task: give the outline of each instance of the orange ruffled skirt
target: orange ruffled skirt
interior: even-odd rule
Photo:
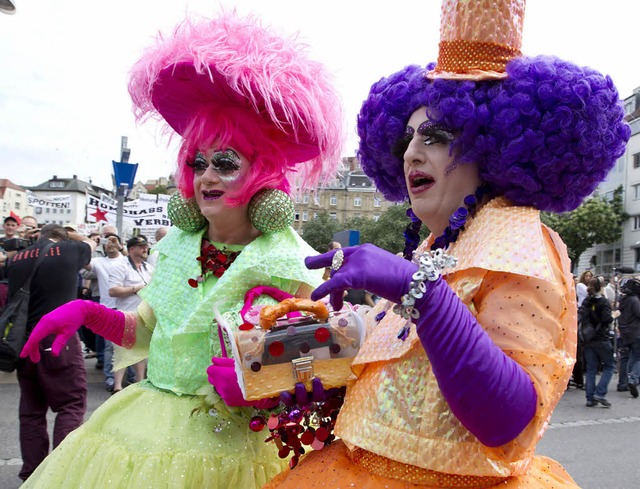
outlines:
[[[468,478],[454,475],[442,474],[442,481],[433,485],[422,485],[373,474],[360,465],[353,462],[345,445],[341,441],[337,441],[322,450],[309,453],[295,469],[283,471],[263,487],[263,489],[300,489],[309,487],[333,489],[343,487],[363,489],[434,489],[464,487],[470,488]],[[469,478],[479,481],[475,488],[518,489],[575,489],[579,487],[559,463],[545,457],[534,457],[529,473],[525,475],[510,478],[488,485],[482,482],[482,477]],[[468,479],[460,484],[456,484],[456,479]]]

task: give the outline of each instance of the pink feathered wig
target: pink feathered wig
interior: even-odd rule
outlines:
[[[259,20],[252,16],[241,18],[234,12],[225,12],[215,19],[186,19],[177,26],[169,38],[159,34],[154,45],[147,49],[131,71],[129,89],[137,122],[152,118],[162,118],[183,140],[179,153],[176,180],[182,195],[187,198],[193,197],[193,170],[186,163],[194,158],[196,151],[205,151],[215,143],[221,148],[232,146],[252,162],[251,172],[238,190],[227,195],[229,205],[243,205],[260,189],[270,187],[288,191],[293,187],[299,190],[313,189],[318,184],[332,177],[338,165],[344,134],[341,102],[330,75],[323,65],[307,58],[305,46],[293,38],[282,37],[262,26]]]

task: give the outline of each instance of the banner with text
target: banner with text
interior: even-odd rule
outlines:
[[[27,205],[34,208],[44,208],[67,209],[71,209],[71,195],[67,194],[44,196],[34,194],[31,190],[26,192],[27,198]],[[39,215],[42,212],[38,212]]]
[[[167,210],[169,195],[141,194],[138,199],[124,202],[122,216],[124,240],[134,234],[134,229],[138,231],[153,243],[155,231],[160,227],[170,227],[171,223],[168,217]],[[87,194],[87,222],[101,226],[107,224],[115,225],[117,217],[117,200],[102,193],[99,198]]]

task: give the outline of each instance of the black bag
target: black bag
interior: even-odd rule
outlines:
[[[596,335],[596,329],[592,321],[592,307],[590,303],[585,304],[584,301],[578,310],[578,340],[584,344],[592,341]]]
[[[27,336],[26,333],[29,309],[29,301],[31,281],[38,267],[49,250],[52,244],[50,244],[40,250],[40,254],[36,262],[30,275],[26,281],[8,302],[0,315],[0,331],[2,331],[2,337],[0,341],[0,371],[7,372],[14,372],[19,355],[26,341]]]

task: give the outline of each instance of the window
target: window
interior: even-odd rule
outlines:
[[[295,212],[295,217],[294,219],[296,222],[299,221],[300,217],[300,213],[299,212]]]
[[[632,229],[635,230],[636,230],[640,229],[640,216],[634,216],[633,219],[633,225]]]
[[[337,197],[333,195],[331,197],[330,195],[330,200],[329,204],[332,206],[336,206],[337,204]]]
[[[71,214],[71,210],[69,207],[67,210],[67,214]]]
[[[301,202],[300,197],[299,195],[296,195],[295,199],[295,203],[299,204]]]
[[[633,168],[637,168],[640,167],[640,153],[637,153],[633,155]]]
[[[309,196],[308,194],[304,194],[303,197],[303,202],[304,204],[308,204],[309,200]]]
[[[50,181],[49,183],[49,187],[52,188],[64,188],[65,185],[63,181]]]
[[[316,219],[318,216],[317,212],[314,212],[313,215],[313,219]]]
[[[50,213],[50,208],[47,207],[45,210],[46,213]]]
[[[20,209],[20,202],[15,202],[14,205],[16,210]]]
[[[634,200],[640,199],[640,184],[634,184],[636,185],[632,185],[633,197]]]
[[[354,205],[355,207],[359,207],[363,204],[362,203],[361,197],[354,197]]]
[[[331,212],[329,215],[331,219],[337,220],[337,214],[335,212]]]
[[[377,222],[379,220],[380,216],[379,214],[374,214],[373,217],[374,222]]]
[[[52,213],[57,213],[57,208],[53,208],[52,211]]]
[[[303,211],[302,216],[302,221],[304,222],[308,221],[308,211]]]
[[[381,207],[381,199],[379,197],[375,197],[374,195],[374,207]]]

